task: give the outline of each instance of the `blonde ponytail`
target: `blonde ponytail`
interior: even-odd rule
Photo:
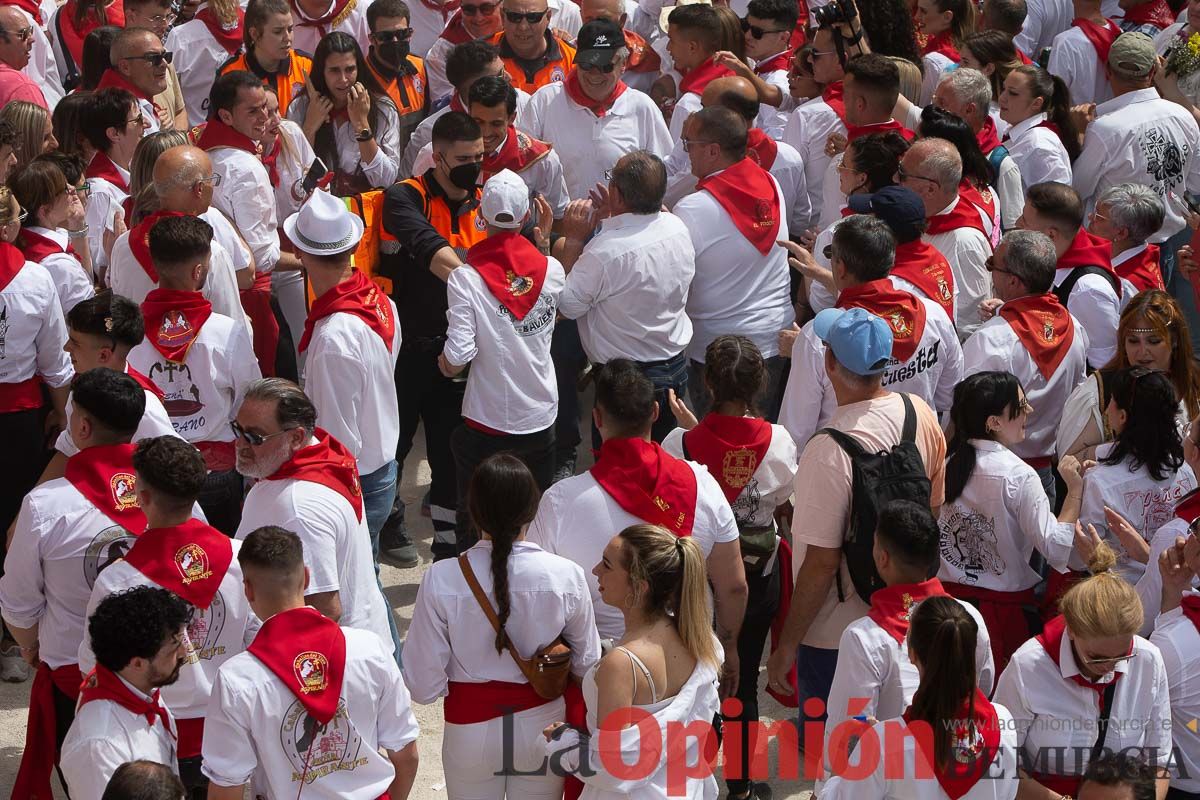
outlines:
[[[1100,542],[1088,562],[1088,568],[1092,575],[1069,589],[1059,601],[1059,608],[1071,633],[1086,639],[1131,636],[1137,633],[1143,625],[1143,607],[1140,598],[1134,588],[1113,570],[1118,557],[1106,543]]]

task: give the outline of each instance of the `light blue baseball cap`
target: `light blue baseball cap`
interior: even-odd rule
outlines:
[[[856,307],[848,309],[831,308],[822,311],[813,319],[813,331],[820,339],[831,347],[838,362],[851,372],[863,376],[875,375],[883,372],[892,355],[893,337],[890,326],[880,317],[861,308]]]

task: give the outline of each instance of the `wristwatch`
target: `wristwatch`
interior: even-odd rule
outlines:
[[[374,138],[374,135],[370,128],[363,128],[356,136],[356,141],[361,142],[367,142]]]

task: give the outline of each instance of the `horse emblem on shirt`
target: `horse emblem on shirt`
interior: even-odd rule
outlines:
[[[524,276],[517,275],[513,270],[506,270],[506,277],[508,291],[514,296],[521,296],[526,294],[532,290],[534,282],[531,278]]]
[[[902,338],[912,335],[914,331],[913,323],[905,315],[901,309],[896,308],[886,312],[886,317],[895,335]]]
[[[305,694],[322,691],[327,687],[328,683],[327,673],[328,669],[328,659],[322,654],[315,651],[306,651],[296,656],[294,660],[294,672],[299,683],[301,692]]]
[[[113,475],[110,479],[110,487],[114,504],[114,509],[119,512],[140,506],[136,496],[136,480],[133,474],[126,472],[120,472]]]
[[[729,486],[740,489],[746,486],[752,478],[757,466],[757,458],[753,450],[746,448],[740,448],[726,452],[722,461],[722,477]]]
[[[186,342],[195,335],[194,329],[183,313],[178,310],[171,310],[164,315],[157,337],[159,345],[171,346]]]
[[[199,545],[193,543],[186,545],[178,550],[174,557],[175,564],[181,575],[183,584],[187,585],[196,581],[205,579],[213,575],[207,554]]]

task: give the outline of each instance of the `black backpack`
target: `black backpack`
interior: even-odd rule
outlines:
[[[857,440],[843,432],[830,428],[821,428],[815,435],[824,433],[832,438],[850,458],[852,469],[851,504],[848,526],[842,547],[855,592],[868,604],[874,591],[886,586],[875,567],[872,553],[878,510],[893,500],[908,500],[928,506],[930,501],[931,486],[921,454],[915,442],[917,420],[915,410],[908,395],[902,393],[905,415],[900,442],[889,450],[875,453],[867,452]],[[846,600],[839,569],[837,580],[839,602]]]

